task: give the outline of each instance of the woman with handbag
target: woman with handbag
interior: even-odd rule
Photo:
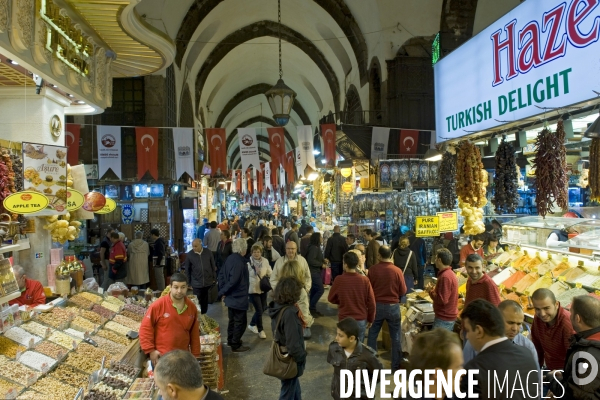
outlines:
[[[292,277],[287,277],[280,280],[274,292],[274,301],[269,304],[269,315],[272,319],[272,326],[274,341],[271,349],[271,353],[264,366],[263,372],[268,375],[276,377],[281,380],[280,400],[301,400],[301,391],[299,378],[303,373],[305,366],[307,352],[305,348],[301,318],[298,316],[299,311],[295,304],[299,301],[301,294],[304,290],[302,282]]]
[[[316,232],[311,235],[309,244],[305,252],[306,253],[301,255],[306,259],[310,270],[312,283],[309,295],[309,309],[312,315],[316,317],[322,316],[316,309],[317,304],[324,292],[324,289],[322,275],[322,270],[325,264],[323,253],[321,249],[322,239],[321,233]]]
[[[309,309],[309,302],[308,293],[304,286],[304,284],[297,304],[303,324],[304,330],[304,338],[308,340],[311,336],[311,332],[310,328],[314,321]],[[308,278],[306,275],[307,273],[298,261],[291,260],[284,263],[279,275],[279,279],[290,277],[296,279],[301,282],[305,282]]]
[[[263,247],[259,244],[254,244],[251,249],[251,257],[248,263],[249,279],[249,299],[255,310],[255,312],[247,328],[254,333],[258,334],[261,339],[266,339],[266,335],[263,329],[263,325],[262,316],[267,307],[267,293],[270,288],[269,278],[272,271],[267,259],[262,257]],[[268,287],[265,286],[269,283]]]
[[[405,236],[400,238],[398,249],[397,247],[393,254],[393,261],[396,266],[402,270],[407,289],[406,293],[410,293],[413,288],[418,284],[418,268],[415,253],[409,248],[410,244],[409,238]],[[401,303],[405,303],[406,299],[406,296],[402,296]]]

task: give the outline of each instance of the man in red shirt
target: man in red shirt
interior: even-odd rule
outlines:
[[[485,236],[481,234],[473,236],[471,242],[463,246],[460,252],[460,265],[465,266],[467,258],[470,254],[476,254],[483,258],[484,256],[483,244],[485,240]]]
[[[384,320],[387,321],[389,327],[392,345],[392,370],[395,371],[400,368],[400,362],[402,358],[402,352],[400,339],[401,331],[401,317],[399,305],[400,298],[405,295],[407,290],[403,275],[401,270],[393,264],[392,253],[390,247],[386,245],[381,245],[378,250],[378,257],[379,263],[370,267],[368,277],[371,283],[375,295],[376,307],[376,314],[374,322],[369,330],[367,345],[375,350],[377,349],[377,339]]]
[[[442,248],[437,251],[436,256],[435,264],[438,271],[436,286],[430,283],[426,289],[433,301],[433,307],[435,316],[433,328],[441,328],[453,331],[458,312],[457,306],[458,300],[458,280],[451,267],[453,255],[448,249]]]
[[[531,297],[535,312],[534,320],[531,331],[532,340],[538,354],[538,360],[541,368],[545,365],[547,370],[562,370],[565,365],[567,351],[569,347],[571,338],[575,332],[572,325],[569,312],[560,306],[560,304],[556,299],[554,293],[548,289],[541,288],[536,290]]]
[[[494,282],[485,272],[483,268],[483,258],[477,254],[470,254],[466,259],[466,269],[469,276],[466,287],[465,307],[472,301],[476,299],[484,299],[496,306],[500,305],[501,300],[497,286]]]
[[[46,298],[42,284],[38,281],[28,279],[22,267],[18,265],[14,265],[12,268],[20,290],[21,292],[21,296],[9,302],[10,305],[17,304],[20,306],[25,305],[35,307],[35,306],[45,304]]]
[[[189,351],[196,357],[200,356],[199,322],[197,316],[198,310],[192,301],[187,298],[187,277],[180,273],[174,273],[171,278],[171,289],[169,295],[162,297],[151,305],[142,321],[139,331],[140,346],[143,352],[149,356],[155,366],[160,356],[177,349]]]
[[[359,261],[358,256],[352,252],[346,252],[343,257],[343,265],[344,273],[336,279],[330,289],[328,297],[329,302],[338,305],[338,320],[341,321],[348,317],[355,319],[359,326],[359,332],[358,339],[361,344],[364,339],[366,329],[370,328],[375,318],[376,308],[375,297],[369,279],[358,272],[357,268]]]
[[[125,264],[127,260],[127,251],[125,245],[120,239],[119,232],[113,231],[110,235],[112,245],[110,249],[109,262],[109,285],[118,282],[123,282],[127,275],[127,268]]]

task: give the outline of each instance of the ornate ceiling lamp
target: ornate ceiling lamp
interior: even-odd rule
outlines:
[[[289,122],[290,115],[296,93],[285,84],[282,78],[283,74],[282,69],[281,30],[281,0],[278,0],[278,27],[279,49],[279,79],[274,87],[265,93],[271,109],[273,113],[273,118],[277,125],[284,126]]]

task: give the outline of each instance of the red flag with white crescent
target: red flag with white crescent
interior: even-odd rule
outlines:
[[[263,171],[264,173],[264,163],[261,163],[260,166],[260,170],[255,170],[257,182],[257,191],[260,192],[263,190],[264,186]]]
[[[287,153],[286,152],[285,164],[285,168],[287,175],[287,184],[291,184],[295,182],[294,170],[296,157],[295,156],[295,151],[293,150]]]
[[[206,131],[207,144],[209,149],[209,162],[212,168],[212,175],[218,174],[219,168],[222,175],[227,175],[227,156],[226,133],[225,128],[207,128]]]
[[[279,166],[273,161],[271,161],[270,175],[271,181],[270,179],[271,187],[272,188],[276,188],[277,186],[277,174],[278,168]]]
[[[274,161],[276,165],[282,164],[283,159],[285,155],[285,135],[283,127],[270,127],[266,129],[268,132],[271,157],[272,161]]]
[[[418,145],[419,137],[419,131],[415,130],[401,130],[400,133],[399,150],[399,154],[404,155],[413,155],[417,154]]]
[[[79,151],[80,133],[81,125],[77,124],[66,124],[65,139],[65,144],[67,148],[67,162],[72,166],[79,165]]]
[[[239,170],[235,170],[236,178],[236,192],[239,194],[243,193],[242,192],[242,184],[241,171]]]
[[[136,127],[137,166],[138,164],[137,179],[141,180],[147,171],[156,180],[158,180],[158,128]]]
[[[336,156],[336,124],[321,124],[321,134],[323,139],[324,147],[324,156],[326,160],[326,165],[330,166],[335,166],[337,157]]]

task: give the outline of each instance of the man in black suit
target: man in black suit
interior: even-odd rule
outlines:
[[[279,235],[279,231],[278,228],[274,228],[271,232],[272,242],[273,240],[272,246],[280,255],[284,255],[285,253],[285,242],[283,238]]]
[[[499,309],[489,302],[482,299],[478,299],[471,302],[466,306],[461,315],[464,330],[469,341],[478,354],[464,366],[465,370],[479,370],[473,378],[479,382],[474,387],[474,392],[478,394],[480,399],[516,400],[540,399],[540,378],[537,365],[530,351],[521,346],[516,345],[505,336],[505,325],[502,314]],[[460,386],[463,393],[467,393],[470,385],[468,375],[464,375]]]
[[[332,285],[337,276],[343,274],[343,256],[348,250],[348,245],[346,242],[346,238],[341,235],[340,230],[340,226],[335,225],[334,228],[334,232],[327,242],[324,256],[331,264],[331,272],[332,274],[331,281]]]

